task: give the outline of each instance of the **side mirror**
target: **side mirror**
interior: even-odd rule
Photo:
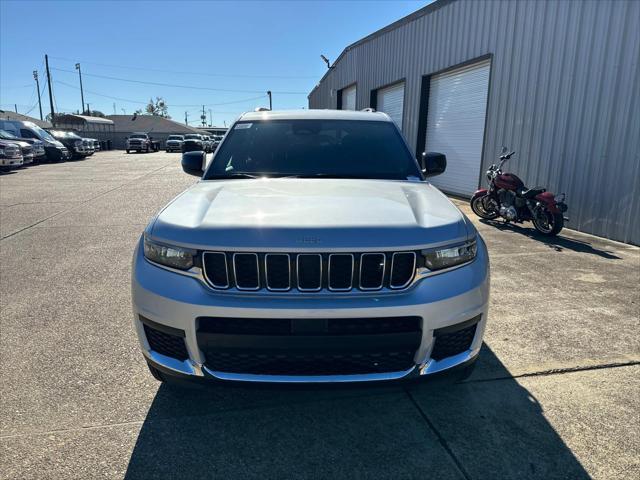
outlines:
[[[423,152],[421,162],[422,171],[425,177],[431,177],[436,176],[445,172],[447,164],[445,155],[441,153],[433,152]]]
[[[206,158],[206,154],[201,151],[190,151],[192,152],[187,152],[182,155],[181,165],[184,172],[188,174],[200,177],[203,175]]]

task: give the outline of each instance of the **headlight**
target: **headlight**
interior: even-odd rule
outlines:
[[[468,262],[472,260],[476,257],[477,249],[477,244],[475,238],[474,240],[463,244],[429,251],[423,251],[426,267],[430,270],[438,270],[448,268]]]
[[[188,270],[194,265],[193,261],[196,251],[189,249],[165,245],[150,241],[145,235],[144,240],[144,256],[151,261],[166,266],[183,270]]]

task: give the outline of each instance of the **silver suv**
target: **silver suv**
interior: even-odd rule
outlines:
[[[447,165],[443,154],[422,154],[422,166],[412,155],[397,127],[385,113],[318,110],[245,113],[235,122],[206,168],[206,154],[200,151],[185,152],[182,161],[183,170],[203,178],[172,201],[147,226],[134,253],[132,279],[134,325],[144,355],[153,375],[161,381],[180,377],[255,382],[349,382],[395,380],[429,375],[459,367],[466,376],[479,352],[486,323],[489,294],[489,264],[486,246],[474,227],[450,200],[427,181],[427,177],[442,173]]]

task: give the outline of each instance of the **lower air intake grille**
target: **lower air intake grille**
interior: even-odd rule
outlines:
[[[435,345],[432,352],[431,357],[436,360],[440,360],[465,352],[470,348],[475,335],[477,325],[477,321],[472,325],[455,331],[451,331],[447,328],[440,330],[444,333],[439,333],[437,329],[434,333],[435,341]]]
[[[189,358],[183,336],[172,335],[143,324],[146,337],[150,347],[154,351],[161,354],[181,360],[185,360]]]
[[[303,354],[271,353],[267,354],[211,352],[204,350],[208,367],[221,372],[263,375],[333,375],[366,374],[407,370],[413,366],[414,351],[410,350],[390,352],[356,353],[341,353]]]

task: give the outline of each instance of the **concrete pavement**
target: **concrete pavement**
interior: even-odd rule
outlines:
[[[140,233],[153,214],[196,179],[181,173],[178,154],[101,152],[83,161],[36,166],[0,176],[0,427],[0,478],[400,478],[631,478],[640,476],[638,429],[640,425],[640,358],[639,317],[640,249],[567,230],[552,242],[534,234],[532,228],[475,222],[488,245],[492,264],[492,303],[484,350],[472,378],[453,386],[438,381],[421,384],[318,388],[232,387],[178,390],[159,385],[148,373],[131,328],[129,280],[131,253]],[[457,202],[469,214],[465,202]]]

